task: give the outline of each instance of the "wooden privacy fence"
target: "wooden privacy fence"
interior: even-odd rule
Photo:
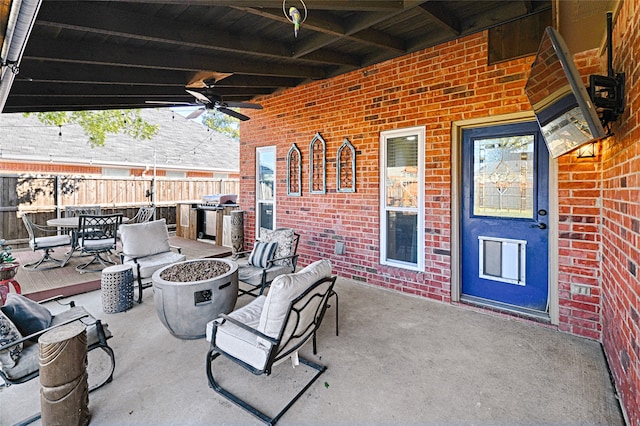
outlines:
[[[226,180],[197,178],[185,179],[126,177],[79,177],[2,175],[0,179],[0,239],[4,238],[10,242],[28,238],[21,219],[16,212],[21,211],[35,214],[36,223],[44,225],[48,219],[58,216],[65,206],[100,205],[105,212],[121,212],[131,218],[139,206],[151,204],[151,194],[155,187],[155,204],[158,210],[158,217],[165,217],[169,225],[175,225],[175,207],[178,202],[199,202],[205,194],[239,194],[239,179]]]

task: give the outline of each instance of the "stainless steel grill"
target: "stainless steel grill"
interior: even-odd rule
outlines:
[[[199,237],[202,238],[217,238],[217,229],[218,211],[230,206],[235,206],[237,201],[237,195],[233,194],[213,194],[204,196],[201,203],[197,204],[197,207],[200,211],[198,215],[199,221],[198,225]]]

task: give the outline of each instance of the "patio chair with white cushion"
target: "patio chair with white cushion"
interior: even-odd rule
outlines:
[[[37,225],[32,221],[28,214],[22,213],[22,219],[29,236],[29,246],[33,251],[42,250],[43,254],[39,260],[25,264],[21,267],[28,270],[42,270],[51,269],[57,267],[64,267],[68,259],[57,259],[51,256],[51,251],[56,248],[68,246],[71,251],[72,238],[69,234],[57,235],[57,228]],[[46,267],[40,267],[44,262],[53,262],[54,265]],[[36,233],[44,233],[49,235],[36,237]]]
[[[323,319],[336,278],[331,276],[331,263],[327,260],[321,260],[311,264],[297,273],[281,275],[273,281],[267,296],[261,295],[250,303],[226,315],[222,313],[219,318],[207,324],[207,338],[211,343],[206,360],[207,377],[210,385],[214,390],[267,424],[275,424],[280,418],[316,380],[327,367],[302,357],[298,353],[304,344],[311,340],[313,344],[313,353],[316,354],[316,333]],[[290,358],[295,367],[300,362],[316,370],[313,377],[306,381],[302,388],[277,414],[270,416],[220,385],[213,375],[213,363],[220,354],[256,375],[270,375],[274,366]]]
[[[279,228],[273,231],[263,230],[263,234],[254,244],[253,250],[237,253],[238,256],[243,255],[249,257],[237,258],[238,268],[238,280],[251,288],[248,289],[239,287],[240,296],[247,294],[255,297],[262,294],[272,281],[279,275],[291,273],[295,271],[298,258],[297,250],[300,237],[292,228]]]
[[[181,253],[181,248],[170,246],[165,218],[144,223],[126,224],[120,225],[120,236],[122,247],[121,259],[123,264],[132,264],[134,277],[138,282],[138,303],[142,303],[143,289],[152,286],[151,277],[156,270],[174,263],[186,260],[186,256]]]

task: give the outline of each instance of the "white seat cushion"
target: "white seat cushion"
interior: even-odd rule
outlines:
[[[246,258],[244,259],[239,259],[236,261],[238,265],[238,279],[243,282],[256,286],[261,284],[263,269],[249,264]],[[293,272],[291,266],[281,265],[275,265],[267,270],[266,282],[270,282],[279,275]]]
[[[267,361],[268,351],[268,345],[258,345],[257,336],[227,321],[217,327],[215,342],[215,346],[221,350],[247,363],[258,370],[264,369]],[[259,296],[247,305],[232,312],[229,316],[257,330],[266,296]],[[213,321],[222,321],[218,319],[210,322],[207,325],[206,337],[208,341],[212,341]]]
[[[30,241],[30,246],[32,250],[36,250],[41,249],[71,245],[71,237],[68,235],[56,235],[54,236],[36,237],[35,239]]]
[[[114,240],[113,238],[106,238],[104,239],[85,239],[87,240],[80,239],[79,242],[80,246],[82,246],[84,250],[89,251],[107,251],[115,247]]]
[[[168,251],[137,259],[136,258],[138,264],[140,265],[140,278],[150,278],[156,270],[168,265],[186,260],[186,256],[172,251]],[[133,265],[133,274],[137,279],[138,271],[135,262],[130,258],[125,257],[124,263]]]

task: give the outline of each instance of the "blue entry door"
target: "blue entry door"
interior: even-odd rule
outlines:
[[[548,312],[548,153],[536,121],[500,126],[469,129],[463,132],[462,168],[463,198],[461,225],[462,259],[462,299],[518,311]]]

